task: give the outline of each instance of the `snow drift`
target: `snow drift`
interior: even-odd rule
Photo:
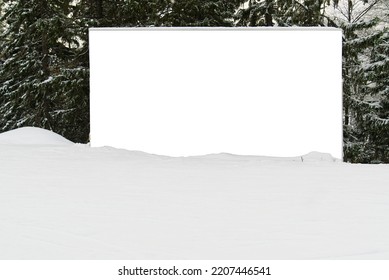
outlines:
[[[41,128],[33,127],[24,127],[16,129],[6,132],[0,134],[0,145],[4,144],[13,145],[57,145],[55,146],[70,145],[74,143],[59,135],[51,131],[49,131]]]
[[[21,134],[5,145],[0,145],[0,259],[389,259],[389,165],[355,165],[338,162],[328,155],[316,153],[290,158],[278,158],[222,154],[194,157],[173,158],[111,148],[91,148],[85,145],[52,145],[53,137],[31,139],[31,129],[14,131]],[[24,139],[40,145],[9,145],[11,141]]]

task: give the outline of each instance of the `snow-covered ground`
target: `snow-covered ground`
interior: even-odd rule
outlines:
[[[91,148],[86,145],[74,144],[51,132],[33,128],[26,128],[0,134],[0,259],[389,259],[389,165],[353,165],[334,160],[330,155],[317,153],[295,158],[277,158],[220,154],[196,157],[174,158],[111,148]]]

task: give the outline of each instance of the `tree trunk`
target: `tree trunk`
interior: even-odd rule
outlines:
[[[265,21],[265,25],[268,26],[273,26],[273,20],[272,15],[274,10],[273,7],[273,0],[266,0],[266,6]]]
[[[98,0],[94,1],[96,2],[96,18],[99,19],[103,18],[103,0]]]
[[[45,78],[46,78],[50,75],[49,66],[49,56],[48,37],[45,29],[44,31],[43,29],[41,42],[42,54],[42,68]],[[46,14],[48,9],[47,1],[42,1],[41,8],[41,18],[43,19],[47,19],[47,18]]]

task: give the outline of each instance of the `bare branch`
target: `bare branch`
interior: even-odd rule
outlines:
[[[360,13],[360,14],[356,16],[352,22],[354,23],[361,19],[364,15],[370,11],[376,4],[380,2],[380,0],[375,0],[370,4],[369,4],[367,8]]]

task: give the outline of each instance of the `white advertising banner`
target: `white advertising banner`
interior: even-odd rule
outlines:
[[[187,156],[217,153],[228,153],[244,155],[296,156],[315,151],[330,153],[337,158],[342,158],[342,75],[341,65],[342,33],[340,29],[328,28],[92,28],[89,32],[90,47],[91,115],[91,146],[110,146],[170,156]]]

